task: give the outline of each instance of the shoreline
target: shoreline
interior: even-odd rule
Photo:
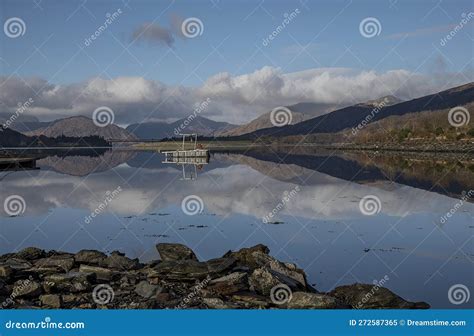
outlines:
[[[161,259],[142,264],[136,259],[131,259],[116,251],[108,255],[96,250],[82,250],[75,254],[53,251],[46,252],[37,248],[26,248],[17,253],[11,253],[0,256],[0,308],[9,309],[226,309],[426,309],[431,307],[426,302],[409,302],[384,287],[387,276],[373,284],[355,284],[339,286],[328,292],[321,292],[307,283],[306,274],[294,264],[280,261],[270,256],[268,248],[261,244],[234,252],[230,251],[221,257],[200,262],[192,250],[181,244],[162,243],[156,246]]]

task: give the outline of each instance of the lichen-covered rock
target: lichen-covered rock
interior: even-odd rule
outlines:
[[[62,304],[62,300],[61,296],[52,294],[45,294],[47,295],[42,295],[40,296],[40,300],[42,304],[42,306],[49,308],[54,308],[56,309],[61,308]]]
[[[91,250],[82,250],[77,253],[74,256],[76,263],[92,265],[102,266],[105,264],[104,262],[107,257],[105,254],[99,251]]]
[[[96,278],[100,280],[104,280],[107,281],[111,280],[115,273],[111,270],[106,268],[101,267],[82,264],[79,268],[79,272],[84,273],[90,273],[95,274]]]
[[[184,245],[180,244],[165,243],[161,243],[156,246],[159,254],[162,261],[170,261],[189,260],[193,260],[198,261],[197,257],[192,250]]]
[[[34,260],[42,258],[45,256],[45,251],[38,248],[32,247],[28,247],[16,253],[16,258],[27,260]]]
[[[356,283],[356,284],[341,286],[334,289],[334,290],[327,294],[333,296],[357,309],[371,309],[388,308],[411,309],[426,309],[430,307],[426,302],[410,302],[403,299],[386,288],[373,285]]]
[[[268,247],[262,244],[257,245],[249,248],[242,248],[241,250],[234,252],[230,251],[225,254],[224,257],[231,257],[235,259],[240,265],[244,265],[251,268],[255,268],[263,266],[260,261],[255,258],[256,255],[268,255],[269,251]],[[254,254],[255,251],[258,254]]]
[[[226,302],[223,300],[219,298],[203,298],[203,302],[208,308],[215,309],[232,309],[241,308],[238,304],[230,302]]]
[[[302,284],[292,278],[288,277],[285,275],[264,267],[254,270],[249,278],[250,288],[258,293],[263,294],[261,295],[269,296],[273,287],[282,284],[287,285],[290,289],[295,290],[304,290],[305,288]]]
[[[138,269],[140,265],[138,259],[131,259],[127,257],[122,253],[115,251],[110,255],[110,256],[105,259],[104,263],[106,267],[113,269],[125,271],[129,270],[133,270]]]
[[[235,293],[249,290],[248,279],[247,273],[243,272],[235,272],[224,276],[210,280],[205,290],[219,295],[229,295]]]
[[[83,250],[75,254],[53,251],[47,252],[33,248],[28,248],[17,253],[0,256],[0,299],[3,308],[55,308],[72,309],[110,308],[119,309],[230,309],[273,309],[278,308],[301,309],[374,308],[429,308],[424,302],[408,302],[385,288],[363,284],[338,287],[329,293],[319,293],[307,284],[305,273],[294,264],[282,262],[269,255],[269,249],[262,244],[235,252],[228,252],[224,257],[200,262],[188,247],[178,244],[159,244],[157,248],[163,259],[142,264],[136,259],[131,259],[116,251],[109,256],[99,251]],[[102,296],[106,301],[97,300],[98,286],[109,292]]]
[[[94,274],[90,273],[74,272],[64,273],[59,274],[49,275],[44,278],[43,284],[47,292],[58,292],[73,293],[85,291],[89,290],[96,279]]]
[[[135,292],[142,297],[148,299],[154,297],[161,291],[161,287],[156,285],[153,285],[146,281],[141,281],[135,288]]]
[[[344,304],[334,297],[322,294],[317,293],[299,292],[293,292],[290,299],[285,307],[292,309],[329,309],[346,308],[350,308],[350,306]]]
[[[55,255],[37,260],[34,264],[36,269],[39,271],[42,269],[48,270],[55,269],[59,272],[69,272],[73,268],[74,264],[74,259],[69,255]]]
[[[153,270],[155,274],[152,273],[148,275],[152,277],[155,275],[167,279],[173,280],[191,281],[197,279],[203,279],[209,276],[215,276],[231,268],[234,264],[235,260],[231,258],[219,258],[217,259],[213,259],[206,262],[200,262],[192,260],[172,261],[164,261],[158,264]]]
[[[0,263],[0,278],[6,278],[8,279],[13,274],[13,270],[10,266],[6,265],[1,265]]]
[[[27,279],[23,280],[19,280],[15,282],[12,293],[12,297],[17,298],[27,297],[28,298],[35,297],[39,296],[42,292],[42,288],[40,284],[38,282],[30,280],[31,279]]]

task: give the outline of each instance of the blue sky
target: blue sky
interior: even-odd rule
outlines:
[[[25,56],[40,47],[40,51],[18,70],[18,75],[50,78],[68,61],[64,69],[54,77],[55,81],[63,83],[80,81],[99,74],[107,68],[105,76],[133,76],[145,74],[149,78],[172,84],[195,85],[215,73],[226,71],[236,75],[251,72],[266,65],[281,67],[286,73],[317,67],[344,67],[370,69],[381,71],[400,68],[425,72],[432,71],[433,62],[420,66],[429,57],[434,63],[437,57],[443,57],[451,71],[460,71],[472,58],[474,29],[472,24],[457,35],[444,50],[438,42],[451,29],[443,28],[459,22],[462,14],[473,11],[473,1],[443,1],[437,7],[438,1],[317,1],[216,1],[202,0],[169,2],[165,1],[136,1],[125,4],[121,1],[41,1],[21,0],[3,1],[1,6],[2,21],[13,16],[22,18],[26,24],[26,33],[22,38],[10,39],[4,35],[0,37],[2,61],[1,73],[5,75],[11,74],[23,63]],[[203,34],[195,39],[176,39],[171,53],[167,45],[142,42],[134,42],[126,52],[123,47],[130,45],[132,33],[141,23],[154,21],[165,27],[169,26],[172,15],[200,18],[204,26]],[[106,13],[113,13],[119,7],[124,13],[85,51],[93,60],[81,52],[71,59],[83,45],[85,38],[92,33],[104,22]],[[367,40],[359,32],[359,22],[366,17],[375,17],[381,22],[382,30],[379,36]],[[301,12],[267,48],[262,45],[262,40],[282,22],[284,14],[292,12],[297,7]],[[407,39],[390,35],[412,33]],[[308,45],[307,51],[298,55],[300,46]],[[437,45],[442,52],[433,55],[433,45]],[[196,75],[188,75],[197,65]],[[398,44],[396,52],[389,51]]]
[[[373,71],[381,75],[392,70],[401,70],[433,78],[433,74],[461,73],[456,80],[429,86],[418,94],[472,80],[474,20],[470,21],[443,47],[440,42],[461,20],[463,15],[474,11],[472,0],[437,1],[419,0],[311,1],[246,1],[203,0],[161,1],[144,0],[124,1],[2,0],[0,6],[2,24],[12,17],[22,18],[26,27],[25,34],[17,38],[12,38],[0,33],[0,76],[18,78],[29,83],[31,77],[39,78],[52,85],[64,86],[87,82],[96,77],[111,80],[121,77],[139,77],[157,83],[173,87],[199,88],[211,77],[225,72],[234,77],[253,73],[269,66],[284,74],[324,68],[347,68],[353,71]],[[133,40],[134,32],[148,22],[170,32],[174,41],[171,45],[144,38]],[[192,38],[185,38],[173,30],[173,23],[190,17],[196,17],[203,22],[202,35]],[[83,42],[104,23],[107,13],[114,13],[119,8],[123,13],[88,47]],[[367,17],[376,18],[380,23],[380,34],[371,38],[363,37],[358,26]],[[293,19],[266,47],[261,42],[282,23],[285,14],[296,10],[300,11]],[[403,91],[387,83],[388,93],[411,92],[411,87]],[[368,94],[352,93],[355,100],[370,98]],[[304,96],[301,100],[318,100],[320,96]],[[259,113],[269,107],[265,102],[257,109]],[[240,78],[233,87],[237,86],[246,78]],[[209,115],[216,115],[217,111],[209,111]]]

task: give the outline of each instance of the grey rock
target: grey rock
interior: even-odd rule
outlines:
[[[361,284],[357,283],[351,285],[339,286],[327,294],[333,296],[357,309],[370,309],[389,308],[412,309],[426,309],[430,308],[430,305],[424,302],[410,302],[393,293],[389,289],[369,284]]]
[[[159,243],[156,247],[160,255],[162,261],[170,261],[189,260],[193,260],[198,261],[197,257],[192,250],[184,245],[180,244],[164,243]]]
[[[29,279],[24,279],[26,280],[20,280],[16,281],[13,288],[12,297],[16,298],[25,297],[35,297],[41,294],[42,293],[42,289],[41,285],[37,282]]]
[[[94,274],[90,273],[74,272],[68,272],[70,273],[49,275],[45,277],[43,283],[45,288],[48,292],[53,291],[68,292],[73,293],[90,290],[91,284],[95,282],[96,278]]]
[[[6,265],[0,265],[0,278],[4,278],[9,279],[12,274],[13,274],[13,270],[10,266]]]
[[[287,304],[287,308],[294,309],[327,309],[346,308],[350,308],[349,306],[342,304],[339,300],[334,297],[322,294],[315,293],[301,292],[292,292],[291,298]]]
[[[135,288],[135,292],[142,297],[148,299],[154,297],[158,293],[161,291],[161,287],[156,285],[151,284],[146,281],[141,281]]]
[[[54,255],[47,258],[43,258],[36,261],[34,265],[39,270],[44,269],[48,270],[55,269],[60,272],[69,272],[73,268],[74,264],[74,259],[68,255],[65,256],[61,255]]]
[[[127,270],[133,270],[138,269],[140,265],[137,259],[131,259],[118,252],[113,252],[110,256],[105,259],[104,263],[106,267],[118,270],[126,271]]]
[[[15,256],[20,259],[29,260],[33,260],[37,259],[42,258],[45,256],[45,251],[38,248],[32,247],[28,247],[15,254],[17,255]]]
[[[10,258],[3,262],[3,265],[9,266],[12,270],[17,271],[22,271],[30,269],[32,266],[33,265],[29,262],[23,259],[14,258]]]
[[[92,250],[82,250],[77,253],[74,256],[76,263],[86,264],[93,265],[97,265],[101,266],[104,265],[104,262],[107,257],[104,253],[98,251]]]
[[[151,277],[158,276],[167,279],[190,281],[198,279],[200,280],[205,278],[208,276],[213,276],[227,270],[233,266],[235,262],[235,260],[231,258],[219,258],[217,259],[213,259],[206,262],[200,262],[192,260],[174,261],[164,261],[155,266],[148,276]]]
[[[239,305],[235,303],[230,302],[226,302],[219,298],[203,298],[202,300],[205,305],[209,308],[214,309],[235,309],[239,308]]]
[[[91,273],[95,274],[96,278],[100,280],[104,280],[108,281],[112,279],[114,273],[112,270],[105,268],[101,267],[82,264],[81,266],[80,264],[79,272],[84,273]]]
[[[265,296],[269,296],[273,287],[283,284],[288,286],[292,290],[303,290],[306,288],[297,281],[285,275],[269,269],[262,267],[254,270],[249,279],[250,288],[255,291]]]
[[[220,295],[228,295],[239,292],[246,291],[249,289],[247,273],[239,272],[235,272],[216,279],[212,279],[206,287],[206,291],[214,293]]]
[[[62,304],[62,300],[61,296],[52,294],[48,294],[44,295],[41,295],[40,298],[42,305],[51,308],[57,308],[55,309],[61,308]]]

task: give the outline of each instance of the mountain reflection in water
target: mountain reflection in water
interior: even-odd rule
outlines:
[[[158,257],[154,245],[159,242],[179,242],[190,246],[202,260],[222,255],[228,250],[262,243],[269,246],[273,255],[279,259],[294,262],[304,269],[317,288],[324,291],[339,285],[360,282],[371,283],[388,275],[387,287],[410,301],[426,301],[436,308],[453,308],[446,294],[452,284],[473,280],[472,259],[474,255],[472,239],[474,204],[460,200],[464,192],[474,189],[474,162],[472,158],[392,154],[342,153],[316,153],[303,149],[298,152],[255,150],[239,153],[213,153],[210,162],[199,166],[164,163],[160,153],[116,150],[98,154],[72,153],[65,155],[42,153],[36,163],[40,170],[0,171],[0,200],[12,195],[20,195],[26,200],[26,211],[19,217],[8,217],[5,212],[0,213],[0,253],[6,253],[30,246],[74,252],[86,248],[108,251],[118,250],[147,261]],[[368,195],[376,196],[381,202],[380,212],[372,216],[361,214],[359,200]],[[203,211],[193,216],[186,215],[181,208],[183,199],[193,194],[202,200]],[[105,199],[106,195],[118,188],[121,192],[91,221],[84,221]],[[261,219],[274,212],[272,223],[281,225],[265,224]],[[187,169],[196,170],[195,178],[186,178]],[[442,218],[453,209],[457,209],[447,221]]]

